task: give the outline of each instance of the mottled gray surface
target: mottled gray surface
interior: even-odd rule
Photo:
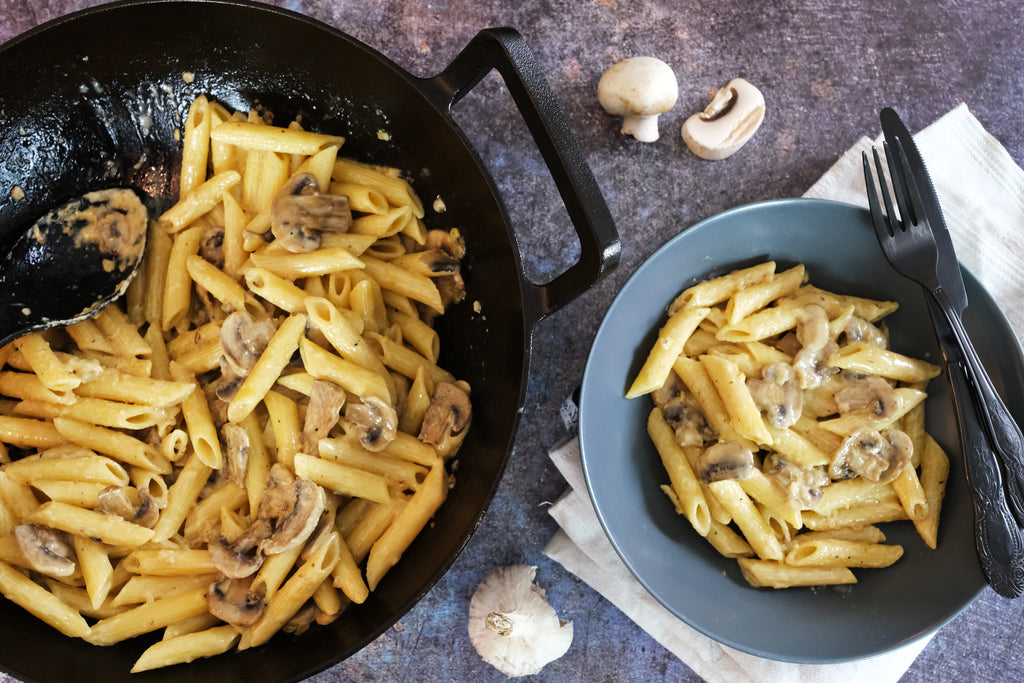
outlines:
[[[538,577],[562,617],[574,621],[576,638],[568,654],[544,670],[541,680],[699,680],[694,674],[601,597],[541,554],[556,526],[544,510],[566,487],[544,453],[560,434],[558,403],[579,383],[589,345],[606,307],[626,279],[651,252],[687,225],[741,203],[800,195],[862,134],[876,135],[878,108],[893,105],[916,131],[963,100],[1019,163],[1024,155],[1024,17],[1019,2],[998,0],[921,2],[793,0],[706,3],[689,0],[338,0],[286,0],[272,3],[313,16],[362,40],[418,76],[436,74],[481,27],[513,25],[525,35],[563,105],[616,219],[623,243],[622,264],[610,278],[539,325],[525,415],[504,480],[485,521],[446,577],[394,628],[364,650],[314,680],[503,680],[476,656],[465,632],[468,600],[480,578],[494,566],[523,562],[538,565]],[[493,174],[527,251],[528,274],[537,279],[551,278],[574,259],[576,246],[556,193],[500,80],[492,75],[457,107],[455,116]],[[1024,633],[1024,602],[1005,601],[989,591],[937,635],[908,673],[904,681],[1024,680],[1024,659],[1017,644]],[[673,65],[680,82],[679,103],[663,120],[661,141],[647,146],[618,136],[617,122],[599,108],[594,92],[602,70],[623,56],[656,55]],[[762,129],[747,147],[730,160],[709,164],[690,155],[678,135],[683,118],[705,105],[709,91],[740,75],[762,88],[769,111]],[[96,3],[79,0],[0,0],[0,41],[47,20]]]

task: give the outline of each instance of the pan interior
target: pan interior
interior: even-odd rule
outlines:
[[[284,125],[298,116],[307,129],[346,136],[341,156],[401,168],[426,204],[428,229],[458,227],[467,239],[467,298],[438,321],[443,356],[439,362],[473,387],[474,421],[462,450],[455,485],[441,510],[365,604],[350,608],[330,626],[314,628],[299,637],[278,636],[261,648],[146,674],[153,681],[188,676],[201,680],[281,681],[301,679],[353,653],[389,627],[440,578],[478,524],[500,478],[517,421],[525,364],[525,337],[520,276],[503,209],[475,154],[447,115],[420,92],[416,80],[367,47],[319,23],[269,7],[218,2],[128,4],[105,7],[51,23],[0,48],[0,242],[6,243],[54,204],[100,187],[125,186],[138,190],[155,213],[167,208],[176,199],[181,130],[191,99],[203,93],[232,110],[273,112],[275,124]],[[87,670],[100,681],[128,680],[130,666],[149,641],[99,648],[63,637],[3,599],[0,603],[0,667],[21,677],[40,680],[74,680]],[[429,209],[438,196],[447,209],[442,215]],[[16,186],[25,196],[17,202],[10,193]]]

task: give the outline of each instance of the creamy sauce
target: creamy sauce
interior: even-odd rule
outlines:
[[[92,245],[111,257],[103,260],[103,268],[107,272],[132,270],[144,251],[147,222],[146,210],[134,192],[124,189],[109,189],[89,193],[55,211],[45,223],[34,225],[33,237],[42,244],[46,242],[47,230],[60,229],[63,234],[71,237],[76,248],[83,248]]]

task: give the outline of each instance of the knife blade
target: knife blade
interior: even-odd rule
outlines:
[[[940,291],[930,293],[944,298],[955,316],[952,323],[959,325],[962,336],[967,337],[960,318],[968,303],[966,290],[951,238],[942,213],[938,198],[923,159],[911,134],[895,110],[886,107],[879,113],[883,134],[890,149],[902,146],[920,205],[909,207],[900,204],[900,211],[920,211],[932,232],[937,248],[936,273]],[[1005,473],[1005,487],[1010,506],[1018,523],[1024,527],[1024,435],[1000,397],[968,340],[967,348],[959,349],[965,359],[969,383],[977,412],[993,445]],[[936,328],[945,351],[954,336],[951,323],[937,316]]]

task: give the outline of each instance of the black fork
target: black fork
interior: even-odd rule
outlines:
[[[989,436],[978,417],[961,344],[954,334],[959,318],[948,310],[948,303],[935,296],[936,289],[941,294],[936,272],[937,246],[926,220],[902,146],[897,139],[896,161],[886,145],[888,164],[896,201],[895,206],[886,179],[886,174],[877,150],[872,149],[882,200],[880,204],[867,152],[862,157],[869,207],[878,240],[884,254],[894,269],[928,289],[929,309],[939,334],[952,388],[958,418],[966,477],[974,508],[976,548],[982,569],[994,590],[1005,597],[1016,598],[1024,591],[1024,538],[1007,502],[1001,470]]]

